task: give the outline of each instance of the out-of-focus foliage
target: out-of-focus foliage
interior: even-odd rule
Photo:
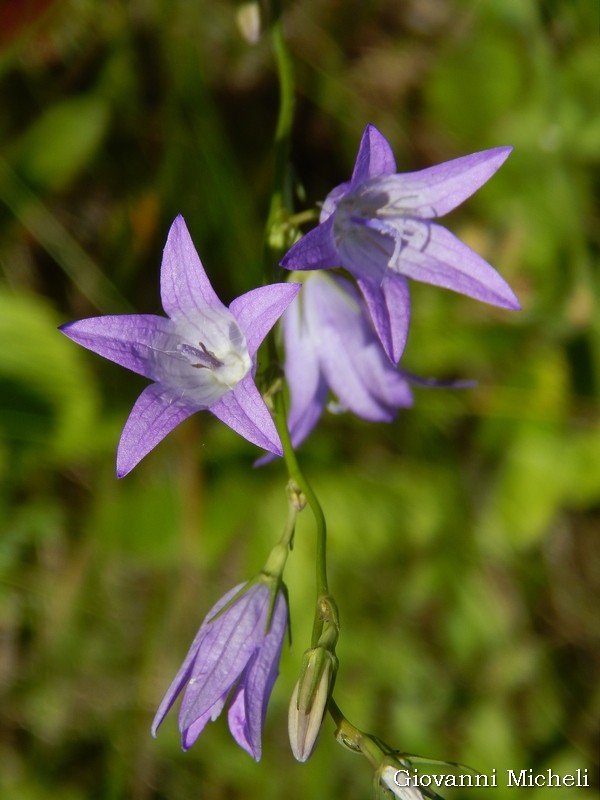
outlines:
[[[251,45],[240,34],[235,3],[184,0],[43,0],[3,5],[0,29],[0,510],[0,795],[21,800],[243,798],[369,797],[370,768],[336,746],[327,720],[319,747],[307,766],[294,763],[286,743],[286,707],[311,630],[313,530],[308,512],[302,517],[288,571],[294,633],[267,717],[263,761],[258,766],[232,742],[223,719],[208,727],[190,753],[181,754],[174,715],[152,741],[149,721],[205,612],[224,591],[259,568],[285,521],[284,471],[278,463],[255,471],[253,449],[205,414],[190,419],[124,481],[114,479],[114,455],[120,428],[144,381],[77,349],[55,330],[61,322],[98,313],[157,312],[160,253],[172,217],[182,211],[217,290],[226,299],[261,282],[262,235],[272,178],[271,146],[278,94],[268,36]],[[298,208],[314,203],[349,174],[362,129],[371,120],[391,139],[400,169],[412,170],[494,145],[514,144],[513,156],[489,184],[444,222],[496,266],[522,298],[523,312],[513,315],[422,284],[413,288],[414,318],[404,365],[418,374],[476,378],[477,388],[460,392],[417,389],[417,403],[392,425],[368,425],[343,416],[326,418],[300,453],[330,522],[330,569],[343,623],[336,697],[353,722],[406,751],[499,771],[493,797],[586,800],[593,789],[506,789],[505,769],[568,772],[592,767],[600,711],[598,597],[600,581],[599,271],[600,68],[597,5],[586,0],[375,0],[371,3],[297,0],[286,5],[285,24],[299,84],[292,158],[299,186]],[[465,789],[447,797],[488,798],[491,790]]]

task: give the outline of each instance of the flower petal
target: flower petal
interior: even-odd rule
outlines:
[[[395,229],[390,225],[377,219],[370,219],[343,226],[344,230],[338,242],[339,256],[342,266],[358,278],[360,277],[379,284],[383,279],[397,249],[397,242],[398,238]]]
[[[302,284],[294,283],[279,283],[265,286],[252,290],[237,298],[231,303],[229,310],[237,320],[245,336],[249,355],[253,358],[262,342],[275,323],[299,292]]]
[[[59,330],[78,344],[130,370],[153,380],[157,378],[157,366],[162,360],[163,355],[174,347],[173,341],[179,341],[174,335],[173,324],[168,318],[155,315],[135,315],[100,316],[81,320],[60,326]]]
[[[352,176],[351,185],[354,187],[367,180],[394,173],[396,169],[395,159],[390,145],[387,140],[374,125],[368,124],[362,136]]]
[[[339,203],[351,190],[351,182],[349,181],[338,185],[332,190],[328,194],[322,204],[319,220],[321,224],[326,221],[336,209]]]
[[[246,584],[242,584],[236,586],[224,595],[210,610],[197,633],[179,670],[164,696],[155,715],[151,729],[152,734],[155,738],[158,728],[175,701],[178,695],[191,676],[193,665],[210,622],[221,610],[240,590]]]
[[[195,406],[188,406],[171,391],[157,382],[146,388],[138,398],[125,424],[119,443],[117,453],[117,477],[122,478],[127,474],[164,438],[180,423],[197,410]]]
[[[230,730],[237,742],[259,762],[261,755],[261,738],[268,702],[279,671],[279,664],[288,618],[287,604],[284,596],[280,591],[276,599],[269,630],[255,658],[250,660],[235,691],[229,710],[228,718]]]
[[[284,371],[290,392],[291,402],[288,417],[288,425],[293,445],[298,446],[311,432],[322,413],[327,398],[328,388],[320,369],[318,350],[304,323],[302,310],[304,297],[300,295],[286,312],[283,318],[283,328],[286,358]]]
[[[413,279],[444,287],[491,304],[511,309],[520,309],[520,304],[511,288],[491,265],[446,229],[433,223],[427,223],[428,237],[422,249],[417,249],[410,244],[400,250],[396,263],[391,265],[393,269]]]
[[[398,406],[408,404],[407,384],[391,364],[367,322],[361,308],[361,301],[357,291],[348,281],[337,276],[318,275],[306,282],[304,291],[311,294],[306,304],[311,330],[320,333],[320,353],[322,368],[328,383],[339,400],[339,410],[350,410],[362,418],[374,421],[389,421],[396,416]]]
[[[458,158],[420,171],[385,176],[372,181],[360,194],[366,204],[370,193],[378,196],[382,194],[388,195],[384,207],[377,213],[381,217],[412,215],[424,218],[431,218],[444,215],[459,205],[481,187],[496,172],[509,156],[513,148],[508,146],[494,148]]]
[[[331,217],[305,234],[300,240],[293,245],[280,262],[283,267],[290,270],[310,270],[334,268],[340,266],[340,260],[333,237],[333,227],[334,219]]]
[[[163,253],[161,272],[161,297],[164,310],[174,320],[186,319],[194,325],[199,315],[212,311],[226,312],[226,309],[213,290],[191,238],[183,217],[179,214],[171,226]]]
[[[230,731],[233,737],[240,747],[250,754],[258,762],[261,756],[261,742],[259,737],[258,749],[255,751],[249,739],[246,716],[246,693],[243,678],[236,687],[233,694],[229,705],[228,716],[228,722]],[[255,661],[258,656],[257,651],[249,663],[249,665]]]
[[[209,721],[215,721],[222,711],[228,696],[229,690],[227,690],[205,713],[194,719],[189,725],[181,727],[181,734],[182,748],[185,752],[192,746]]]
[[[212,719],[222,710],[221,699],[227,695],[264,639],[264,634],[270,600],[270,590],[266,584],[260,583],[253,586],[216,619],[210,618],[192,667],[189,682],[184,694],[179,715],[180,729],[184,731],[209,712]],[[219,704],[219,710],[215,710],[215,704]]]
[[[399,409],[413,406],[413,397],[409,382],[405,379],[404,375],[392,366],[380,347],[370,347],[360,350],[357,359],[357,369],[368,387],[373,398],[379,403],[382,410],[374,420],[390,421],[395,418]],[[349,405],[348,408],[358,413],[353,406]]]
[[[252,376],[249,372],[232,390],[210,407],[210,411],[220,420],[249,441],[277,455],[282,456],[282,446],[275,425],[266,405],[255,384]]]
[[[380,284],[358,278],[357,282],[364,298],[377,334],[387,355],[394,364],[398,363],[405,348],[408,335],[411,308],[408,284],[403,276],[395,274],[387,274]]]

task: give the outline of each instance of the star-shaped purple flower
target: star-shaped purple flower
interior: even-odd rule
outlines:
[[[261,736],[269,698],[278,673],[278,667],[288,620],[287,603],[283,592],[279,587],[273,599],[273,588],[267,582],[259,580],[235,599],[245,585],[240,585],[231,590],[214,605],[200,628],[181,667],[158,708],[151,728],[154,735],[180,692],[184,691],[178,718],[184,751],[191,747],[210,719],[214,721],[221,713],[229,696],[228,722],[230,730],[237,743],[259,762],[261,755]]]
[[[258,446],[278,455],[282,453],[281,443],[271,416],[254,382],[254,361],[259,345],[300,289],[299,284],[275,284],[255,289],[235,299],[228,308],[222,304],[212,288],[182,217],[178,216],[171,227],[163,254],[161,273],[161,298],[167,318],[155,315],[126,315],[89,318],[61,326],[62,332],[81,345],[153,381],[137,399],[123,430],[117,451],[117,477],[123,477],[173,429],[194,412],[207,409],[235,431]]]
[[[363,300],[355,286],[338,274],[318,272],[306,277],[301,295],[293,302],[283,316],[283,329],[286,355],[284,369],[291,397],[288,424],[293,444],[297,445],[307,437],[322,413],[330,392],[337,398],[327,406],[334,412],[350,411],[363,419],[375,421],[392,421],[400,407],[411,406],[413,399],[408,380],[390,361],[373,329]]]
[[[444,287],[492,304],[518,310],[519,303],[511,288],[489,264],[446,229],[431,221],[455,208],[485,183],[501,166],[511,151],[511,147],[498,147],[466,156],[413,173],[397,174],[394,157],[388,141],[373,125],[368,125],[362,137],[351,180],[334,188],[324,200],[320,224],[300,239],[287,253],[281,263],[290,270],[311,270],[344,267],[356,278],[369,309],[376,330],[389,357],[397,364],[405,344],[410,314],[410,305],[406,277]]]

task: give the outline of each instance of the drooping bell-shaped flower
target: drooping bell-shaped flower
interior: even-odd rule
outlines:
[[[208,722],[217,718],[228,701],[228,722],[231,733],[238,744],[258,761],[261,756],[261,737],[269,698],[276,679],[283,642],[288,623],[287,601],[281,588],[274,589],[271,581],[261,579],[244,590],[243,584],[232,589],[211,609],[199,630],[180,669],[159,706],[152,725],[154,735],[179,694],[184,691],[179,713],[179,725],[184,751],[193,744]]]
[[[334,412],[349,411],[362,418],[374,421],[390,421],[396,416],[398,409],[412,404],[412,395],[408,380],[389,360],[372,328],[363,299],[353,284],[334,273],[316,272],[306,277],[301,293],[288,308],[283,317],[285,352],[285,374],[291,397],[288,424],[293,444],[297,445],[306,438],[318,420],[331,392],[336,399],[327,406]]]
[[[311,270],[344,267],[355,277],[362,291],[376,330],[389,357],[397,364],[405,344],[409,319],[409,297],[406,279],[410,278],[450,289],[494,305],[517,309],[520,303],[506,282],[486,261],[446,229],[433,221],[456,207],[483,185],[503,164],[513,148],[498,147],[469,155],[416,172],[398,174],[390,144],[373,125],[368,125],[362,137],[351,180],[334,188],[324,200],[319,225],[300,239],[283,258],[281,265],[291,270]]]
[[[117,452],[117,475],[122,478],[175,427],[194,412],[207,409],[246,439],[275,454],[281,455],[281,443],[271,416],[255,384],[253,375],[255,356],[261,342],[299,290],[299,284],[275,284],[255,289],[239,297],[227,308],[215,294],[191,239],[183,217],[178,215],[171,227],[163,254],[161,273],[161,299],[167,317],[143,314],[95,317],[63,325],[61,331],[81,345],[153,381],[138,398],[124,427]]]

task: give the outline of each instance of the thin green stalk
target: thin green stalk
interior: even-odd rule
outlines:
[[[286,44],[283,28],[281,0],[273,0],[271,7],[272,18],[270,28],[279,85],[280,101],[274,144],[275,157],[274,172],[274,183],[265,235],[265,277],[270,280],[273,266],[279,259],[286,246],[286,238],[282,223],[282,214],[288,206],[288,169],[290,145],[294,113],[294,77],[292,60]],[[313,647],[317,644],[323,625],[322,611],[324,599],[329,596],[326,563],[327,530],[325,517],[317,497],[299,465],[291,440],[287,425],[284,394],[281,390],[274,393],[275,412],[274,417],[283,447],[285,461],[290,480],[294,482],[303,494],[314,516],[316,525],[316,581],[317,599],[313,629]],[[277,364],[278,360],[275,342],[271,335],[269,352],[271,365]]]
[[[281,15],[273,22],[272,37],[276,60],[280,91],[280,104],[279,113],[275,136],[275,183],[281,194],[280,202],[283,206],[286,182],[286,176],[294,112],[294,79],[293,66],[284,35]]]
[[[359,753],[366,757],[375,770],[382,762],[386,753],[377,743],[372,736],[366,735],[348,720],[343,713],[332,696],[331,696],[328,702],[328,710],[336,725],[336,731],[335,735],[337,740],[341,745],[355,753]]]
[[[316,581],[318,598],[329,595],[326,561],[327,527],[324,513],[316,495],[301,469],[292,443],[287,425],[285,405],[283,391],[277,391],[274,398],[275,410],[274,420],[283,446],[284,459],[290,479],[296,483],[304,495],[315,519],[316,529]]]
[[[274,185],[266,227],[265,244],[265,263],[268,279],[273,265],[273,252],[283,249],[285,245],[278,230],[281,213],[286,206],[287,182],[287,172],[289,159],[290,143],[294,113],[294,77],[292,60],[286,44],[283,28],[281,2],[273,2],[273,19],[271,25],[271,38],[273,46],[279,86],[279,109],[274,142]]]

